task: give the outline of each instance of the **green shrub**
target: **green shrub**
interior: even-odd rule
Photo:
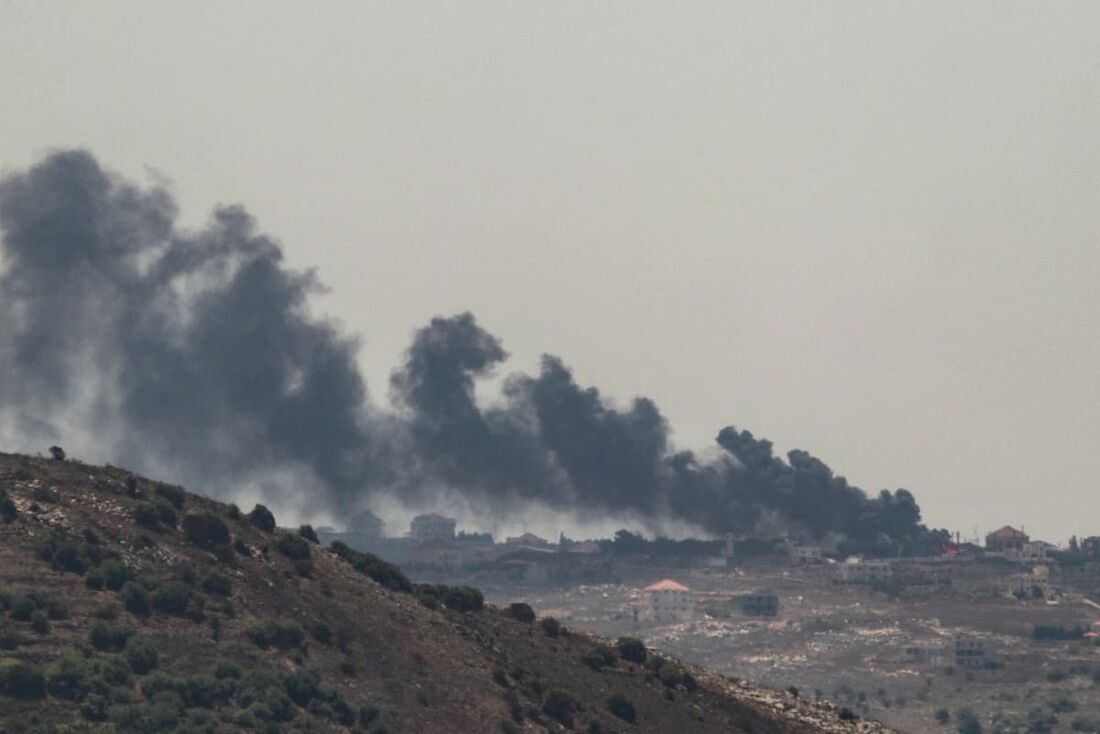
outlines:
[[[122,653],[123,657],[133,672],[139,675],[143,675],[157,668],[158,662],[158,654],[156,649],[149,640],[138,636],[128,638]]]
[[[7,523],[14,521],[18,515],[18,510],[14,502],[5,490],[0,489],[0,519]]]
[[[151,598],[153,608],[162,613],[175,616],[188,617],[193,617],[192,602],[196,600],[196,595],[189,586],[184,583],[176,581],[171,581],[160,585],[152,591]]]
[[[108,624],[104,622],[98,622],[92,626],[89,635],[89,641],[96,650],[111,652],[121,652],[125,647],[127,643],[136,633],[133,629],[122,626]]]
[[[541,709],[544,713],[568,728],[572,728],[574,712],[578,704],[572,695],[560,690],[554,690],[548,694]]]
[[[239,666],[232,662],[223,660],[217,663],[214,670],[214,675],[217,680],[236,680],[242,678],[242,672]]]
[[[92,693],[86,697],[80,707],[80,712],[82,716],[90,721],[97,722],[102,722],[108,720],[109,704],[109,699],[103,695]]]
[[[614,666],[617,660],[617,655],[614,649],[604,644],[598,644],[582,657],[582,661],[586,663],[591,669],[598,671],[606,667]]]
[[[619,718],[630,723],[636,722],[636,711],[632,702],[624,695],[620,693],[615,693],[607,699],[607,706],[610,713]]]
[[[276,549],[285,556],[292,560],[310,559],[310,545],[308,541],[300,535],[292,533],[282,533],[276,541]]]
[[[67,656],[50,665],[46,670],[45,679],[47,690],[52,697],[73,701],[81,701],[91,690],[92,668],[84,659]]]
[[[249,522],[255,527],[264,532],[273,533],[276,528],[276,522],[274,516],[268,508],[261,504],[256,504],[253,510],[249,513],[248,518]]]
[[[98,657],[95,662],[96,676],[109,686],[129,686],[131,682],[131,670],[127,662],[120,656]]]
[[[12,629],[4,623],[0,622],[0,650],[15,650],[19,646],[20,639],[16,631]]]
[[[47,635],[50,631],[50,625],[46,615],[42,610],[37,610],[32,613],[30,622],[32,630],[36,633],[42,635]]]
[[[639,638],[629,637],[620,637],[616,644],[617,649],[619,654],[622,659],[635,663],[644,664],[647,657],[647,652],[645,644]]]
[[[121,561],[117,559],[109,559],[102,562],[98,567],[98,573],[102,576],[105,589],[113,591],[119,591],[130,578],[130,573],[128,567]]]
[[[38,609],[38,605],[32,597],[25,595],[14,602],[13,602],[9,611],[9,616],[14,620],[28,622],[31,620],[31,615]]]
[[[378,721],[381,715],[381,711],[377,706],[371,705],[362,705],[358,711],[358,720],[360,725],[366,727]]]
[[[529,604],[520,602],[510,603],[508,610],[509,615],[520,622],[533,623],[536,618],[535,612]]]
[[[286,693],[295,703],[304,708],[308,706],[310,702],[319,692],[320,675],[313,671],[295,671],[284,676],[283,682]]]
[[[186,499],[186,491],[181,487],[177,486],[160,484],[154,488],[154,492],[158,497],[163,499],[169,503],[176,509],[182,509]]]
[[[47,602],[45,606],[45,610],[48,618],[53,621],[64,620],[69,618],[69,611],[67,606],[60,600],[51,598]]]
[[[325,645],[330,645],[333,636],[332,632],[328,624],[322,620],[314,620],[311,631],[314,638],[319,642]]]
[[[339,557],[352,565],[358,572],[367,576],[381,585],[394,591],[408,593],[414,590],[413,584],[397,566],[369,553],[364,553],[356,551],[340,541],[334,541],[330,546],[331,550]]]
[[[201,578],[200,587],[206,593],[219,596],[229,596],[231,592],[231,583],[229,578],[223,574],[214,570],[210,570]]]
[[[119,605],[113,602],[107,601],[99,604],[93,612],[93,616],[97,619],[104,620],[114,620],[118,618],[120,611]]]
[[[230,541],[230,534],[228,526],[221,518],[210,512],[187,514],[183,519],[181,526],[186,540],[199,547],[210,549],[220,546],[226,546]]]
[[[73,542],[64,540],[58,542],[50,559],[51,565],[55,570],[83,575],[87,569],[86,559],[79,546]]]
[[[313,527],[308,524],[304,524],[299,527],[298,534],[308,541],[315,544],[319,544],[319,539]]]
[[[127,611],[139,617],[146,617],[150,614],[152,607],[151,595],[145,587],[134,581],[128,581],[122,587],[119,593],[119,597]]]
[[[0,694],[23,700],[37,700],[45,697],[46,691],[45,677],[42,672],[23,662],[11,659],[0,659]]]
[[[85,583],[86,587],[92,590],[102,590],[104,587],[104,581],[102,575],[98,569],[93,569],[85,574]]]
[[[555,638],[559,637],[561,630],[560,622],[555,617],[545,617],[540,622],[540,624],[545,633],[548,637]]]
[[[229,503],[226,507],[226,516],[235,521],[240,521],[242,517],[242,513],[238,505],[234,503]]]
[[[142,502],[135,507],[133,513],[134,522],[138,525],[152,531],[157,532],[161,529],[160,514],[152,503]]]
[[[301,628],[297,623],[287,620],[265,619],[267,620],[258,620],[249,626],[246,633],[248,638],[252,643],[261,648],[274,647],[281,649],[289,649],[300,646],[304,639],[304,634]]]

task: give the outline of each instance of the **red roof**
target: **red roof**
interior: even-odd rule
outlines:
[[[688,587],[670,579],[665,579],[645,587],[644,591],[689,591]]]

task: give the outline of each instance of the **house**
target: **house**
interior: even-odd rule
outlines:
[[[1018,548],[1009,549],[1005,551],[1006,558],[1019,562],[1032,564],[1046,562],[1050,559],[1049,552],[1053,547],[1041,541],[1026,541]]]
[[[986,641],[977,637],[959,634],[954,639],[954,655],[955,665],[962,668],[978,668],[987,667],[992,661]]]
[[[671,623],[689,621],[694,617],[694,599],[691,589],[671,579],[664,579],[643,588],[643,607],[642,616],[651,621],[662,623]]]
[[[518,545],[532,547],[540,547],[544,548],[550,545],[549,541],[532,533],[526,532],[519,536],[506,537],[505,542],[508,545]]]
[[[774,617],[778,615],[779,600],[775,594],[759,593],[734,595],[730,600],[731,610],[736,614],[754,617]]]
[[[849,557],[846,562],[837,566],[837,579],[840,583],[853,584],[871,584],[889,579],[893,576],[893,569],[888,562],[880,560],[868,560],[858,557]]]
[[[456,520],[432,513],[419,515],[412,519],[410,530],[410,535],[413,540],[420,542],[442,541],[447,542],[453,541],[455,537]]]
[[[817,564],[822,563],[824,559],[822,548],[815,546],[806,546],[797,544],[790,547],[790,557],[795,563],[802,564]]]
[[[1000,529],[990,533],[986,537],[985,544],[985,548],[991,551],[1004,552],[1012,550],[1019,551],[1025,544],[1029,543],[1030,539],[1022,530],[1017,530],[1009,526],[1005,526]]]
[[[350,518],[347,525],[347,533],[353,535],[360,536],[364,539],[372,540],[384,537],[384,521],[372,512],[368,510],[364,510]]]

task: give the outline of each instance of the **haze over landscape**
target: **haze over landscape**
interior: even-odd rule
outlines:
[[[512,357],[502,364],[485,342],[480,354],[497,375],[539,374],[542,353],[560,355],[580,386],[595,385],[626,414],[638,394],[652,399],[669,423],[676,448],[701,450],[729,423],[774,441],[780,453],[805,448],[865,490],[906,487],[916,495],[928,525],[970,532],[1011,522],[1054,541],[1093,530],[1100,459],[1091,448],[1100,430],[1098,320],[1093,289],[1100,267],[1095,240],[1100,102],[1096,5],[941,4],[730,5],[488,5],[451,11],[333,4],[304,17],[292,4],[153,6],[103,3],[69,8],[6,4],[0,34],[5,60],[0,166],[16,177],[54,148],[88,148],[106,168],[147,184],[169,182],[193,241],[202,240],[214,205],[241,203],[282,247],[291,268],[313,268],[330,289],[316,304],[362,342],[355,355],[373,402],[389,409],[392,370],[416,365],[404,355],[416,332],[436,317],[470,312]],[[499,385],[488,385],[481,406],[500,400]]]

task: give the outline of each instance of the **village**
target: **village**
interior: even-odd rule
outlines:
[[[323,540],[338,540],[393,561],[418,580],[473,584],[495,603],[523,601],[564,624],[611,637],[634,636],[660,651],[709,667],[732,678],[742,678],[834,702],[907,732],[956,731],[960,717],[973,717],[992,732],[1100,731],[1100,537],[1074,538],[1060,546],[1032,539],[1021,529],[1007,526],[986,535],[982,542],[955,542],[935,556],[902,558],[841,557],[832,549],[777,539],[765,542],[751,539],[675,542],[662,546],[611,541],[550,541],[526,532],[498,543],[488,534],[456,532],[456,520],[434,514],[416,516],[404,537],[387,537],[380,519],[367,512],[352,519],[346,532],[320,528]]]

